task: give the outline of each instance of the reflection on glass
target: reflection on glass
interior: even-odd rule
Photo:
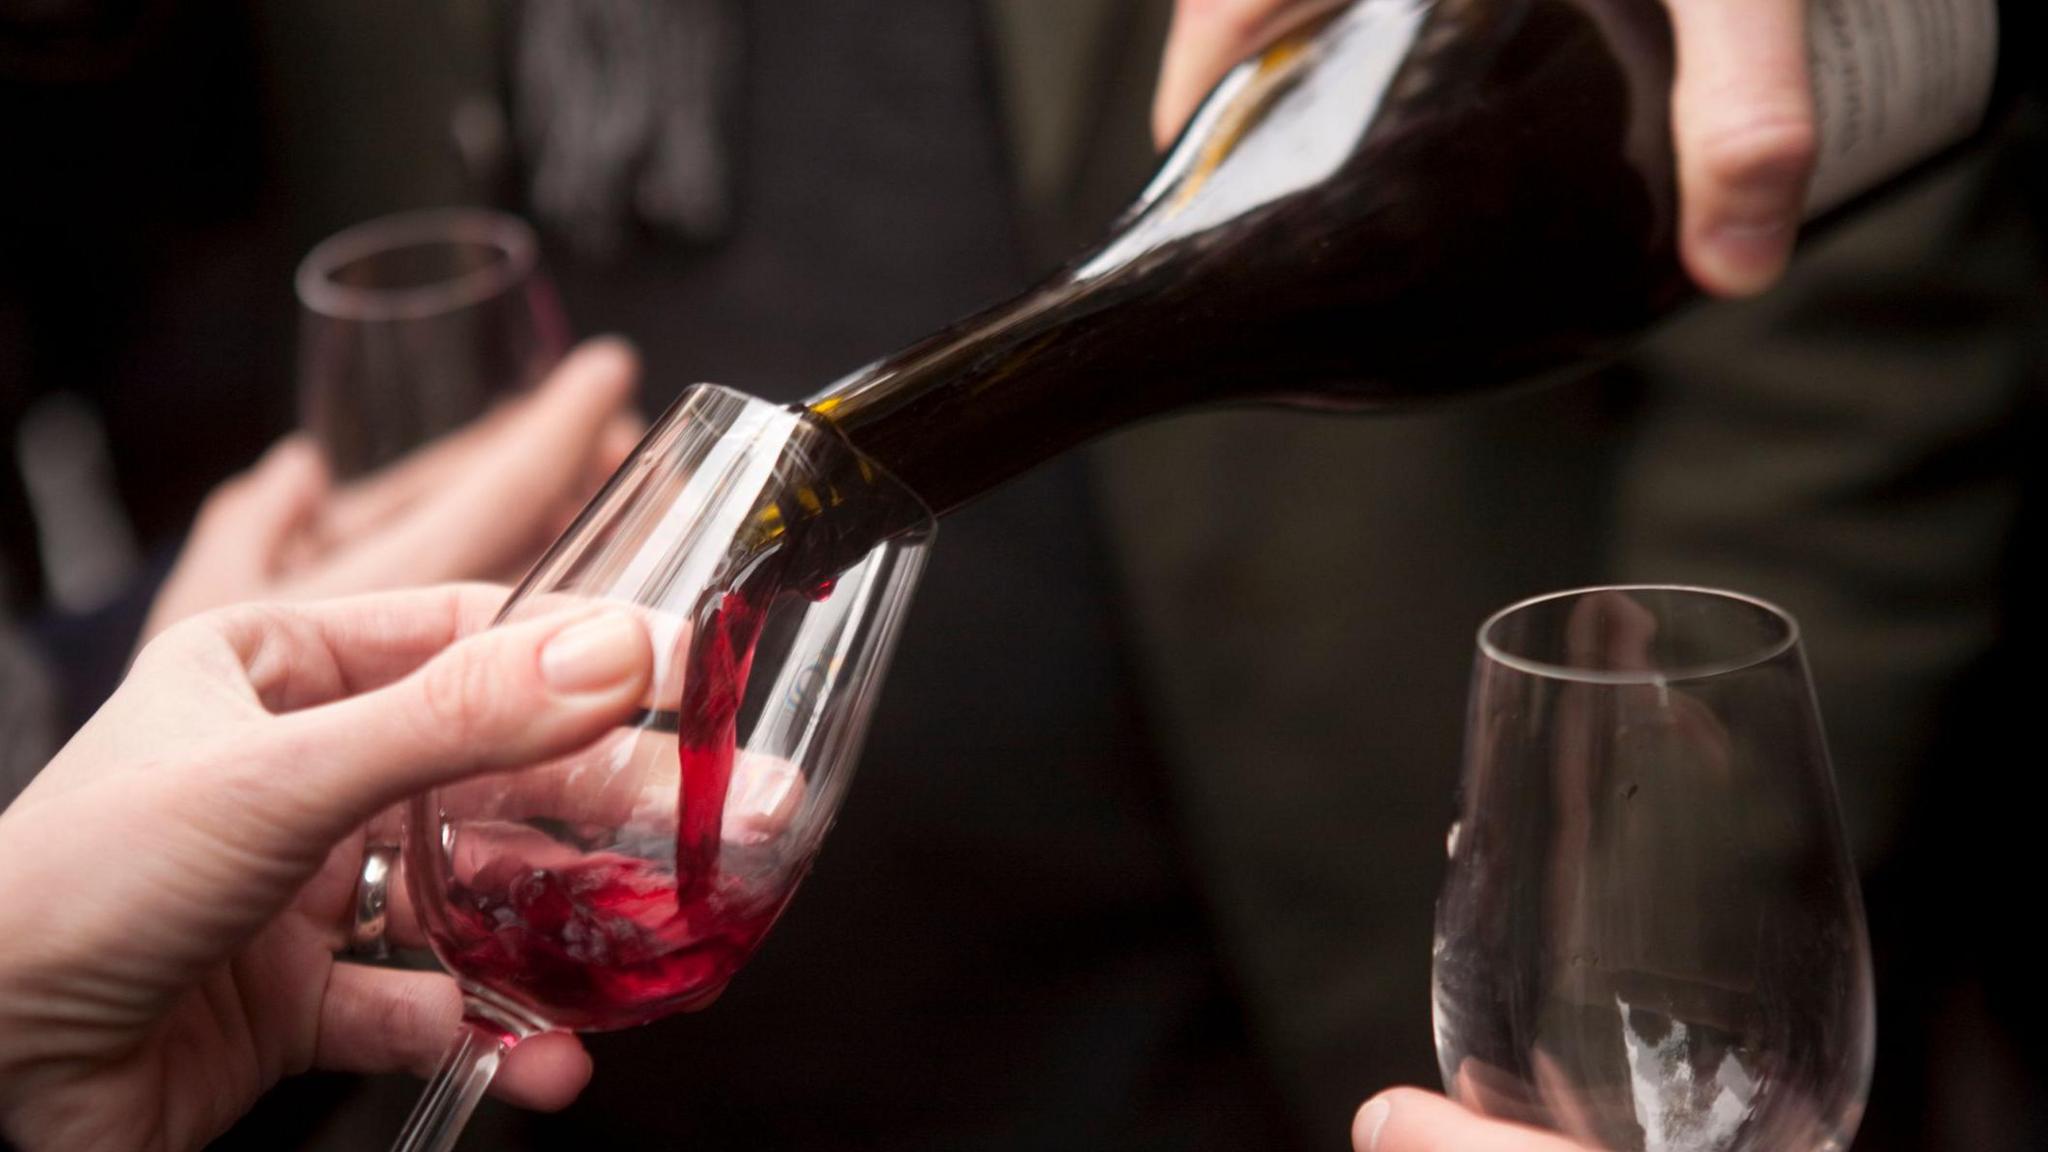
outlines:
[[[1795,622],[1776,608],[1745,597],[1702,589],[1634,587],[1562,593],[1509,608],[1483,626],[1473,680],[1460,813],[1449,840],[1450,867],[1438,908],[1433,991],[1438,1050],[1447,1087],[1465,1104],[1493,1115],[1556,1130],[1591,1148],[1630,1152],[1799,1152],[1845,1148],[1861,1117],[1874,1051],[1872,990],[1863,913],[1838,814],[1833,776]]]

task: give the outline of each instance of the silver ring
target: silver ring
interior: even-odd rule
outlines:
[[[366,844],[361,868],[358,874],[346,952],[353,958],[372,960],[388,960],[391,950],[388,935],[390,883],[398,864],[400,849],[398,844]]]

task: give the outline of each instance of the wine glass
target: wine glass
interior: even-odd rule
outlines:
[[[299,369],[302,424],[313,434],[337,477],[358,476],[472,420],[498,398],[533,385],[566,354],[570,332],[553,286],[540,269],[538,241],[530,227],[516,217],[475,207],[409,212],[375,219],[342,231],[314,247],[299,266],[294,283],[302,307]]]
[[[1554,1130],[1586,1147],[1624,1152],[1804,1152],[1846,1148],[1861,1118],[1874,1056],[1874,998],[1863,910],[1838,811],[1835,785],[1796,622],[1777,607],[1734,593],[1683,587],[1614,587],[1567,592],[1511,606],[1482,626],[1469,708],[1460,814],[1448,837],[1449,871],[1438,903],[1433,1002],[1439,1063],[1450,1094],[1481,1113]]]
[[[656,654],[650,694],[634,719],[574,755],[523,770],[466,781],[417,798],[408,806],[407,888],[434,949],[465,991],[466,1021],[396,1146],[402,1152],[450,1149],[505,1052],[524,1038],[549,1029],[610,1030],[709,1005],[756,947],[804,877],[836,812],[934,526],[925,507],[813,416],[708,385],[687,391],[507,602],[500,623],[598,601],[630,605],[647,626]]]

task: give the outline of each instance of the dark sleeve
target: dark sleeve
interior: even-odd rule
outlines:
[[[2039,0],[2002,0],[2000,7],[2001,85],[2014,91],[2038,93],[2043,91],[2044,73],[2048,73],[2048,5]]]

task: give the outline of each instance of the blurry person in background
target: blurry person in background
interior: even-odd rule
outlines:
[[[1428,923],[1453,785],[1470,630],[1490,610],[1533,591],[1626,576],[1725,583],[1783,601],[1807,623],[1862,861],[1871,869],[1887,1035],[1868,1147],[2028,1147],[2037,1060],[1985,909],[1962,878],[2014,868],[2017,839],[1986,836],[1937,799],[1926,766],[1956,756],[1991,765],[2022,714],[2009,662],[2038,633],[2008,541],[2039,491],[2022,445],[2040,417],[2040,128],[2031,106],[1995,142],[1822,241],[1775,294],[1684,318],[1615,370],[1450,411],[1364,422],[1238,412],[1174,420],[1054,465],[948,520],[827,862],[720,1012],[588,1041],[602,1070],[581,1105],[555,1118],[487,1112],[473,1140],[509,1149],[579,1142],[902,1148],[1162,1147],[1320,1146],[1379,1085],[1429,1082]],[[285,7],[143,5],[131,61],[82,103],[43,73],[10,72],[6,117],[70,106],[32,142],[58,157],[26,191],[42,211],[7,221],[55,278],[0,272],[42,350],[33,379],[166,376],[99,401],[123,489],[195,493],[286,428],[280,396],[290,259],[335,227],[401,208],[488,198],[536,216],[576,327],[630,332],[647,357],[652,407],[701,378],[788,400],[1017,286],[1090,239],[1144,180],[1169,4],[1110,0],[536,0],[513,6],[446,0],[396,9],[307,0]],[[221,1147],[361,1147],[389,1137],[415,1086],[328,1078],[276,1095]],[[1186,3],[1158,113],[1168,124],[1281,6]],[[191,155],[215,156],[247,194],[155,198],[152,214],[105,223],[84,208],[109,165],[125,189],[178,187]],[[149,266],[131,296],[79,298],[66,228],[106,267]],[[202,461],[164,457],[121,430],[137,418],[161,441],[186,424],[242,445]],[[1789,238],[1763,228],[1722,288],[1744,290],[1774,274]],[[158,115],[186,130],[102,157],[77,136],[125,142]],[[111,310],[133,325],[88,348],[74,327]],[[175,115],[164,86],[237,110]],[[231,375],[209,380],[205,340],[236,350]],[[249,392],[210,403],[228,378]]]

